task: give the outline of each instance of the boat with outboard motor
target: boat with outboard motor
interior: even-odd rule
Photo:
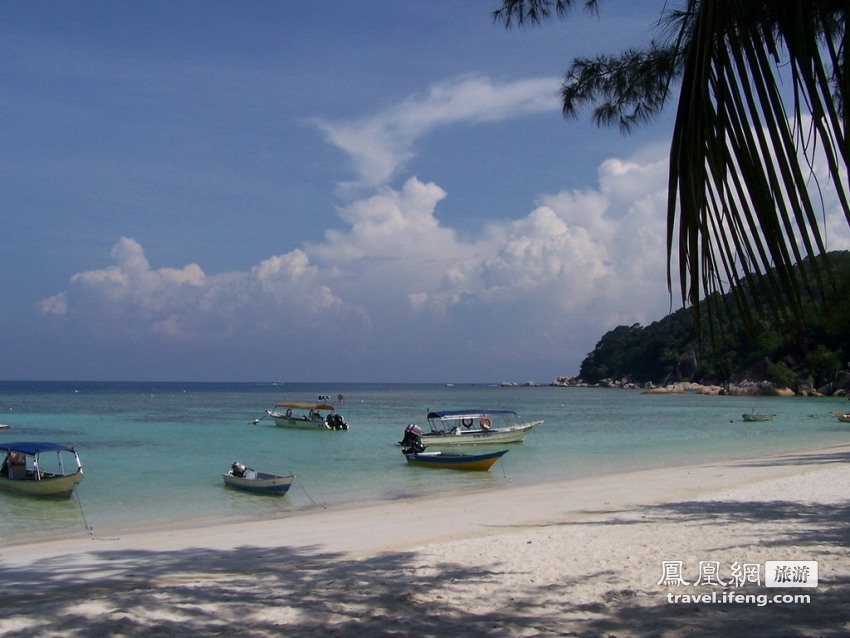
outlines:
[[[271,417],[277,426],[289,428],[317,430],[348,430],[349,426],[343,416],[334,412],[334,406],[325,402],[285,402],[276,404],[272,410],[267,410],[267,415]]]
[[[434,468],[475,471],[487,471],[509,450],[504,450],[483,454],[472,454],[454,453],[442,451],[426,451],[417,452],[406,449],[403,451],[409,465]]]
[[[0,489],[27,495],[70,497],[76,487],[83,480],[83,470],[79,455],[74,447],[48,442],[14,442],[0,444],[0,452],[6,453],[0,472]],[[74,470],[66,470],[65,464],[69,457],[73,458]],[[44,453],[55,452],[55,458]]]
[[[418,435],[427,446],[452,446],[476,444],[501,444],[522,442],[536,426],[542,424],[542,420],[522,422],[516,412],[508,410],[454,410],[452,411],[434,411],[427,414],[430,431],[425,433],[417,424],[409,424],[405,429],[404,438],[399,443],[404,446],[409,446],[412,440]]]
[[[226,486],[248,491],[266,494],[283,495],[287,493],[295,479],[295,475],[278,475],[256,471],[237,461],[232,464],[230,470],[222,476]]]

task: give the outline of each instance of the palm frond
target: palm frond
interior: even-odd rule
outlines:
[[[739,308],[748,326],[755,327],[758,317],[768,311],[788,327],[804,323],[800,294],[819,295],[831,281],[829,267],[814,261],[810,280],[804,279],[801,291],[793,265],[827,251],[821,228],[818,175],[812,169],[817,156],[826,158],[829,178],[846,216],[850,211],[847,204],[845,131],[831,94],[832,77],[821,57],[820,37],[833,42],[836,34],[822,32],[822,21],[803,10],[803,2],[756,2],[741,0],[705,0],[690,3],[694,10],[682,24],[688,31],[682,69],[682,88],[671,148],[668,211],[668,257],[678,254],[681,298],[698,307],[702,296],[724,291],[724,282],[755,282],[771,292],[761,300],[752,297]],[[788,62],[792,99],[782,91],[782,62]]]

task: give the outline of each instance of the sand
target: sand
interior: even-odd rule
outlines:
[[[318,508],[276,520],[184,528],[97,533],[61,541],[11,545],[0,549],[0,636],[568,636],[692,636],[696,635],[833,636],[850,634],[850,446],[758,459],[623,473],[590,479],[343,507]],[[765,587],[765,561],[818,561],[818,587],[782,589]],[[723,595],[723,591],[751,595],[749,602],[682,602],[682,595]],[[758,582],[731,583],[734,565],[760,565]],[[658,584],[674,564],[689,585]],[[776,595],[809,595],[809,601],[759,604]],[[714,564],[722,584],[706,581]]]

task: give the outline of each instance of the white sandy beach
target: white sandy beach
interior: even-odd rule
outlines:
[[[634,472],[584,480],[432,497],[417,500],[311,510],[276,520],[202,527],[95,534],[62,541],[6,546],[0,553],[0,636],[410,636],[681,636],[704,635],[836,636],[850,634],[850,450],[848,446],[777,457]],[[729,573],[735,563],[763,564],[767,561],[818,561],[818,588],[768,589],[762,581],[736,588]],[[810,603],[669,603],[668,595],[733,591],[745,594],[810,594]],[[682,577],[691,582],[700,579],[700,562],[715,563],[725,584],[658,585],[668,561],[681,561]]]

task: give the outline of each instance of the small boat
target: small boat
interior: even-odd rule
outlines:
[[[850,422],[850,413],[834,412],[835,417],[836,416],[839,421],[844,422]]]
[[[408,450],[404,450],[408,465],[436,468],[476,471],[487,471],[509,450],[504,450],[483,454],[466,454],[437,451],[408,452]]]
[[[754,410],[750,413],[746,413],[742,414],[742,420],[748,422],[761,422],[770,421],[777,415],[773,414],[765,414],[759,413]]]
[[[295,479],[295,475],[278,475],[256,471],[238,462],[234,462],[227,473],[222,475],[225,485],[231,487],[243,490],[268,494],[283,495],[287,493]]]
[[[267,415],[271,417],[277,426],[282,427],[302,429],[339,430],[349,430],[348,425],[343,416],[334,412],[334,406],[329,403],[297,402],[276,403],[273,410],[267,410]],[[328,413],[323,416],[323,412]]]
[[[75,448],[50,442],[15,442],[0,444],[0,452],[6,453],[0,472],[0,489],[28,495],[70,497],[76,486],[83,480],[83,470],[79,456]],[[65,462],[73,457],[73,470],[65,468]],[[49,455],[41,456],[50,452],[56,452],[55,458]]]
[[[409,429],[413,435],[419,435],[425,444],[432,447],[437,446],[443,447],[474,444],[500,444],[522,442],[535,427],[543,422],[542,420],[527,422],[521,422],[517,412],[506,410],[460,410],[450,411],[428,412],[427,417],[431,432],[423,432],[416,423],[408,425],[403,439],[400,444],[408,447],[415,436],[409,436]]]

